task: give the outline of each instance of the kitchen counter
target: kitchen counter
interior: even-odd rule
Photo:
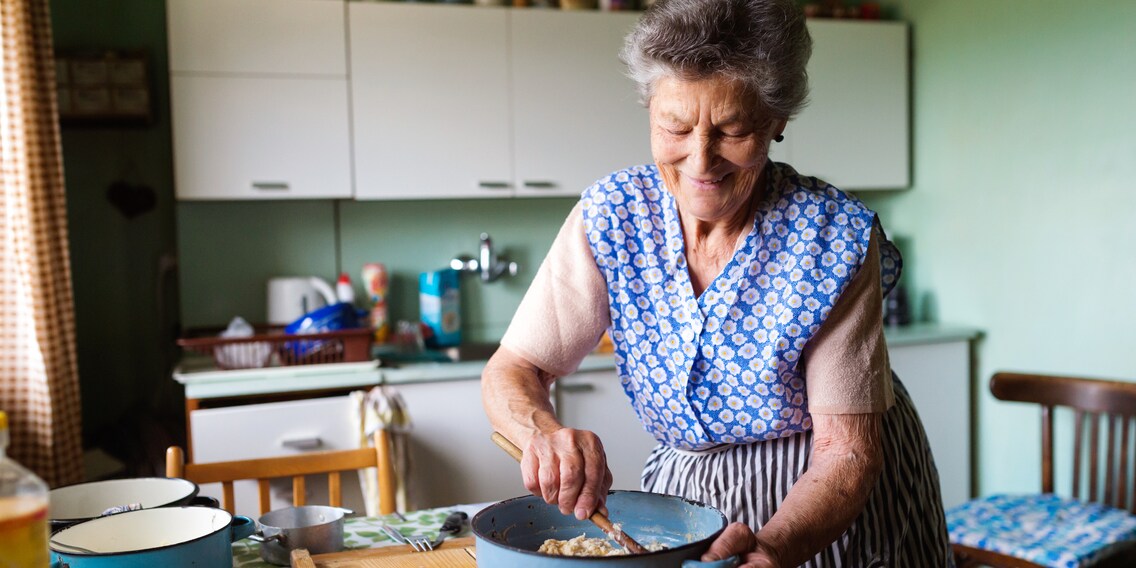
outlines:
[[[511,461],[480,458],[499,452],[487,437],[492,428],[480,405],[480,377],[486,362],[471,355],[466,361],[402,363],[399,367],[383,367],[376,361],[229,371],[212,370],[208,362],[185,360],[173,377],[185,386],[189,452],[193,460],[220,461],[246,455],[266,456],[296,452],[285,441],[319,439],[324,448],[351,447],[358,434],[349,418],[353,403],[348,394],[382,384],[394,385],[413,418],[414,458],[423,486],[431,490],[414,496],[418,507],[497,500],[525,492]],[[971,350],[980,333],[972,328],[926,324],[885,329],[892,366],[917,404],[942,473],[944,498],[957,503],[971,494],[970,455],[970,395],[973,378]],[[598,431],[615,458],[608,458],[618,478],[633,483],[656,442],[640,428],[617,376],[613,354],[586,356],[578,372],[559,381],[555,399],[557,412],[566,425]],[[247,429],[266,434],[235,443],[230,433]]]
[[[210,366],[208,358],[195,356],[185,358],[174,372],[173,379],[184,385],[187,399],[206,399],[292,393],[320,390],[362,389],[381,384],[393,385],[425,382],[479,379],[485,365],[485,360],[413,363],[391,368],[380,367],[378,361],[220,371]],[[975,339],[981,334],[976,328],[937,324],[914,324],[908,326],[884,328],[888,345],[892,347],[938,343]],[[609,354],[593,354],[585,358],[579,367],[580,372],[614,369],[614,357]]]
[[[976,339],[981,336],[981,332],[976,328],[936,323],[918,323],[902,326],[887,326],[884,330],[887,343],[891,347],[939,343]]]
[[[207,399],[289,393],[319,390],[334,390],[357,387],[365,388],[381,384],[393,385],[411,383],[479,379],[487,361],[437,362],[407,364],[394,368],[384,368],[376,361],[234,370],[218,370],[202,364],[208,358],[192,357],[184,360],[173,373],[173,379],[184,385],[186,399]],[[582,372],[614,368],[614,357],[609,354],[596,354],[585,357],[578,369]]]

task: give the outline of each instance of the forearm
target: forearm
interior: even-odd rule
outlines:
[[[491,358],[483,372],[481,388],[483,405],[492,427],[522,449],[526,448],[533,435],[539,432],[549,434],[561,427],[550,401],[550,387],[555,377],[547,374],[518,356],[502,348]]]
[[[564,515],[574,514],[579,519],[584,519],[603,506],[612,481],[601,442],[593,432],[563,427],[557,419],[549,397],[549,388],[555,377],[530,364],[522,358],[502,347],[491,359],[482,375],[483,403],[491,425],[524,452],[520,467],[525,487],[551,504],[555,503]]]
[[[778,510],[757,534],[758,550],[764,550],[778,560],[776,566],[787,567],[799,566],[837,539],[861,512],[878,480],[882,467],[882,452],[879,433],[880,414],[858,415],[814,415],[814,424],[827,434],[815,437],[808,470],[793,486]]]

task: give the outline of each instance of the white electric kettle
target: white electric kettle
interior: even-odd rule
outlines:
[[[328,282],[316,276],[304,276],[302,277],[281,277],[269,279],[267,286],[267,323],[271,325],[287,325],[308,313],[326,305],[337,303],[335,292]]]

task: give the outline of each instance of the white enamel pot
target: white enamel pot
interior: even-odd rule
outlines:
[[[251,518],[233,515],[222,509],[206,507],[163,507],[130,511],[81,522],[51,535],[50,544],[54,568],[228,568],[232,566],[231,543],[253,533],[254,524]]]
[[[52,533],[77,523],[130,508],[151,508],[197,504],[217,506],[215,498],[197,497],[199,487],[194,483],[185,479],[152,477],[148,478],[120,479],[82,483],[56,488],[49,492],[49,521]]]

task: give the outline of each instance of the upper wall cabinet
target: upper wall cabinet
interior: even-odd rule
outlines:
[[[356,174],[356,197],[373,199],[462,197],[469,195],[491,197],[511,194],[510,105],[508,94],[508,26],[503,9],[349,2],[353,139]]]
[[[384,3],[349,3],[354,149],[357,199],[406,199],[548,195],[577,195],[596,179],[618,168],[650,161],[647,112],[636,102],[634,88],[616,57],[624,35],[636,20],[637,14],[589,13]]]
[[[787,127],[783,143],[773,144],[772,159],[789,163],[802,173],[818,177],[841,189],[860,190],[907,188],[910,184],[909,139],[908,29],[906,23],[827,20],[809,20],[808,25],[814,44],[808,70],[810,85],[810,103]]]
[[[513,124],[514,174],[517,195],[577,195],[598,179],[618,169],[651,162],[648,112],[638,101],[634,82],[625,76],[626,68],[618,57],[624,38],[638,19],[638,14],[584,11],[512,10],[510,14]]]
[[[352,196],[347,74],[345,7],[343,0],[167,0],[168,31],[176,193],[179,200],[347,198]]]

